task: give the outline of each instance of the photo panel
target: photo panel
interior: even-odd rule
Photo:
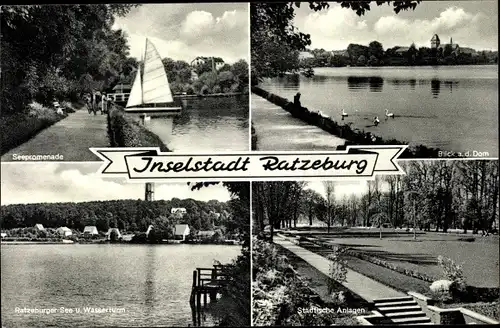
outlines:
[[[378,2],[332,1],[312,4],[292,2],[276,4],[269,2],[251,3],[252,141],[253,150],[341,150],[350,145],[409,145],[400,158],[498,158],[498,1],[434,1]]]
[[[99,158],[90,151],[90,147],[158,147],[163,151],[191,153],[205,151],[249,151],[249,12],[247,3],[230,3],[208,4],[201,3],[153,4],[138,3],[134,4],[107,4],[2,6],[2,130],[2,162],[37,161],[95,161]]]
[[[2,176],[1,237],[2,327],[41,327],[66,325],[70,321],[72,327],[132,327],[243,326],[250,326],[250,182],[176,183],[129,183],[118,179],[110,180],[96,174],[100,164],[92,163],[4,163],[1,168]]]
[[[499,178],[499,160],[414,160],[400,162],[406,174],[379,176],[372,180],[332,181],[277,181],[252,183],[252,262],[253,324],[257,326],[307,326],[409,324],[498,324],[499,270]]]

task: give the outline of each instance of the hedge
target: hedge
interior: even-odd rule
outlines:
[[[158,136],[147,129],[135,118],[126,115],[122,108],[116,105],[109,109],[107,120],[108,122],[108,135],[111,147],[159,147],[162,152],[171,152],[168,148]]]

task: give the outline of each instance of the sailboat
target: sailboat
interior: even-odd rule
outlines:
[[[150,40],[146,38],[146,42],[143,63],[144,71],[141,75],[141,67],[138,68],[126,106],[124,110],[127,112],[146,114],[151,113],[181,113],[182,107],[176,105],[174,101],[165,69],[160,56],[155,46]]]

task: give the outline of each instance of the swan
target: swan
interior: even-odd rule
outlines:
[[[394,118],[394,114],[393,113],[389,113],[388,109],[385,109],[385,115],[386,117],[390,117]]]
[[[321,111],[318,111],[318,114],[323,118],[329,118],[329,116],[325,114]]]
[[[374,125],[377,126],[378,126],[378,125],[380,122],[379,118],[377,117],[375,117],[373,121]]]
[[[348,114],[346,113],[344,109],[342,109],[342,113],[341,114],[342,118],[347,117],[348,117]]]

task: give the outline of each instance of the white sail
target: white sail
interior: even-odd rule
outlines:
[[[144,68],[142,94],[142,104],[165,103],[169,103],[173,102],[173,99],[168,79],[161,58],[153,44],[146,38],[146,45],[144,63]]]
[[[141,78],[141,74],[140,67],[139,67],[130,93],[126,107],[130,107],[140,105],[143,103],[142,95],[143,97]]]

